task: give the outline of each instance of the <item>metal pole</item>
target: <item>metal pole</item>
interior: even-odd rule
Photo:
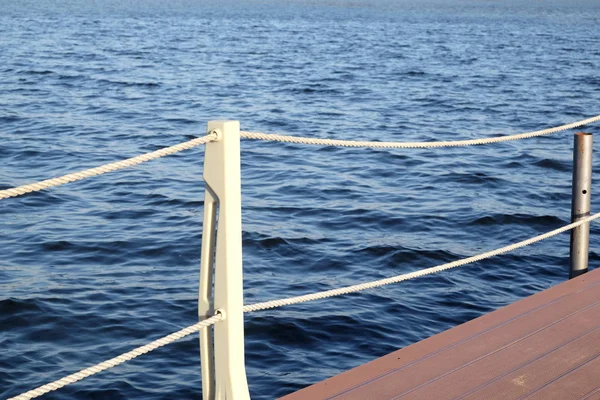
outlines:
[[[573,173],[571,222],[575,222],[590,215],[591,184],[593,137],[591,133],[579,132],[574,134]],[[574,278],[588,271],[589,235],[589,221],[572,230],[570,244],[570,279]]]

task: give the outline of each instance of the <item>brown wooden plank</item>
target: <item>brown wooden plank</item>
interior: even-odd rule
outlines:
[[[526,395],[531,398],[545,399],[548,397],[538,397],[554,393],[563,392],[559,399],[578,399],[599,385],[597,373],[591,380],[585,379],[581,388],[570,388],[563,379],[567,377],[572,380],[577,377],[584,378],[583,374],[579,376],[586,366],[598,358],[600,354],[600,329],[596,329],[530,364],[519,369],[477,392],[468,399],[494,399],[519,398]]]
[[[569,392],[570,381],[584,379],[592,373],[587,364],[596,365],[595,357],[600,355],[600,269],[566,282],[403,349],[287,396],[285,400],[336,398],[341,399],[375,399],[408,398],[421,399],[468,398],[472,399],[517,398],[522,395],[548,392],[553,385],[560,385],[559,393]],[[596,398],[600,391],[596,391],[600,378],[586,385],[578,385],[577,397]],[[590,342],[599,342],[597,346]]]
[[[509,345],[502,348],[494,349],[484,356],[470,361],[450,371],[446,371],[434,379],[426,382],[420,387],[413,387],[410,391],[403,394],[406,399],[416,399],[431,398],[442,391],[450,398],[458,398],[470,392],[475,388],[481,387],[498,378],[504,376],[503,380],[480,394],[468,396],[471,398],[492,399],[499,387],[513,384],[524,393],[532,389],[532,381],[525,382],[527,376],[525,372],[532,369],[541,360],[552,360],[557,350],[565,351],[590,350],[579,346],[589,340],[590,336],[600,338],[600,328],[597,321],[592,317],[600,315],[600,299],[594,305],[581,312],[575,313],[557,323],[548,326],[536,333],[515,341]],[[539,322],[535,318],[531,323]],[[598,340],[598,349],[600,349],[600,340]]]
[[[529,396],[531,400],[561,400],[569,397],[575,395],[582,399],[587,398],[593,398],[593,394],[596,398],[600,398],[600,356],[597,356],[592,359],[584,363],[579,367],[544,386],[538,389],[538,391]]]

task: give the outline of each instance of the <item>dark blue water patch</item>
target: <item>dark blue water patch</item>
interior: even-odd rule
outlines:
[[[417,70],[410,70],[403,73],[403,75],[410,77],[422,77],[426,75],[427,75],[427,73],[423,71]]]
[[[436,263],[442,263],[451,261],[460,258],[455,254],[443,251],[433,251],[423,250],[415,251],[415,249],[387,246],[371,246],[362,249],[354,250],[352,253],[354,257],[359,258],[366,255],[368,258],[377,260],[377,264],[381,266],[389,265],[390,267],[405,266],[430,261]]]
[[[63,85],[67,82],[76,81],[78,81],[89,78],[87,76],[79,74],[59,74],[57,78]]]
[[[48,240],[42,243],[36,243],[40,251],[53,256],[55,260],[54,265],[63,265],[67,266],[79,263],[85,264],[96,263],[101,263],[114,264],[133,257],[145,257],[154,258],[156,262],[168,260],[172,255],[169,243],[157,243],[153,240],[148,240],[147,245],[140,245],[138,240],[134,246],[129,241],[117,240],[109,240],[94,242],[90,242],[82,240],[75,241],[59,240],[52,241]],[[64,253],[70,256],[65,258]]]
[[[342,92],[338,90],[329,88],[327,86],[319,84],[315,84],[308,87],[296,88],[291,88],[284,91],[294,94],[303,94],[307,95],[314,94],[318,94],[323,95],[321,94],[333,95],[342,94]]]
[[[0,115],[0,122],[3,123],[9,123],[18,122],[22,120],[23,119],[21,116],[17,115]]]
[[[145,205],[148,207],[164,207],[170,209],[174,208],[195,209],[201,209],[204,205],[204,200],[186,200],[174,197],[170,197],[162,194],[152,193],[145,199]]]
[[[16,74],[35,75],[49,75],[56,74],[56,72],[49,70],[21,70],[16,72],[18,73]],[[10,69],[12,70],[7,70],[3,72],[11,72],[14,70]]]
[[[548,228],[559,226],[565,222],[555,216],[548,215],[544,216],[540,216],[517,214],[495,214],[478,218],[470,222],[470,225],[487,225],[504,226],[512,224],[523,225],[529,226],[533,228],[547,229]]]
[[[29,314],[36,313],[42,313],[43,311],[36,302],[32,301],[33,300],[15,299],[8,298],[0,301],[0,315],[7,316],[12,316],[19,313],[19,318],[25,321]],[[12,324],[9,326],[13,326]]]
[[[127,399],[125,393],[129,392],[134,389],[132,385],[122,382],[117,382],[116,386],[120,388],[113,388],[104,390],[101,395],[97,391],[85,390],[78,390],[73,393],[76,398],[80,398],[95,399],[99,400],[109,398],[117,400],[118,399]]]
[[[285,239],[280,237],[270,237],[252,232],[243,232],[243,244],[256,245],[262,248],[269,249],[281,246],[307,246],[330,242],[328,238],[319,239],[319,240],[306,237],[294,238],[289,238]]]
[[[447,174],[442,175],[442,179],[449,181],[463,184],[484,185],[487,187],[499,187],[502,183],[502,179],[482,172],[462,173],[458,173],[452,172]]]
[[[551,169],[556,171],[565,172],[569,172],[573,169],[571,163],[562,162],[557,160],[547,159],[542,159],[534,163],[534,165],[538,166],[545,169]]]
[[[156,88],[161,86],[161,83],[157,82],[138,82],[124,81],[105,79],[97,79],[97,82],[101,85],[116,87],[122,86],[123,87],[128,87],[147,88],[151,89],[152,88]]]
[[[582,84],[591,85],[592,87],[596,87],[600,86],[600,79],[594,76],[590,76],[592,75],[583,77],[576,79]]]
[[[139,209],[137,210],[126,210],[107,213],[103,213],[102,217],[109,221],[112,220],[119,219],[117,220],[128,219],[132,220],[139,219],[143,219],[148,218],[155,215],[156,211],[153,209]]]
[[[165,118],[164,121],[169,124],[175,125],[179,124],[190,125],[190,124],[194,125],[199,123],[199,121],[193,119],[183,118]]]

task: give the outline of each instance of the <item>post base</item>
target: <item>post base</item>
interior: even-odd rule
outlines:
[[[588,268],[587,268],[579,270],[571,271],[570,270],[570,274],[569,279],[572,279],[577,277],[588,272]]]

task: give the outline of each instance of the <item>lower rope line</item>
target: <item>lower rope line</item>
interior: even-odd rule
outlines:
[[[331,146],[350,147],[385,148],[425,148],[448,147],[479,145],[503,142],[540,136],[576,128],[596,122],[600,120],[600,115],[569,124],[537,131],[497,137],[452,141],[418,142],[385,142],[340,140],[312,138],[244,131],[240,131],[241,138],[284,142],[301,144]]]
[[[0,200],[25,194],[76,181],[129,167],[158,158],[196,147],[216,139],[216,134],[211,134],[185,142],[131,158],[89,169],[34,183],[4,190],[0,190]]]
[[[549,238],[570,230],[589,222],[600,218],[600,212],[591,216],[541,235],[491,251],[463,259],[433,267],[413,272],[379,280],[315,293],[253,304],[244,306],[243,312],[251,312],[274,308],[332,297],[365,290],[412,279],[469,264],[518,249]]]
[[[35,398],[52,391],[56,390],[102,371],[108,369],[135,358],[141,355],[173,342],[214,324],[223,319],[222,314],[217,314],[209,318],[200,322],[145,345],[111,359],[82,370],[58,380],[29,391],[7,400],[27,400]]]
[[[421,270],[388,278],[321,292],[247,305],[242,308],[245,313],[269,309],[342,295],[365,290],[412,279],[454,268],[479,261],[524,247],[549,238],[600,218],[600,212],[570,224],[543,234],[494,250],[452,262]],[[58,389],[97,373],[113,367],[182,338],[214,324],[224,319],[221,313],[162,338],[106,361],[80,371],[7,400],[28,400]]]

